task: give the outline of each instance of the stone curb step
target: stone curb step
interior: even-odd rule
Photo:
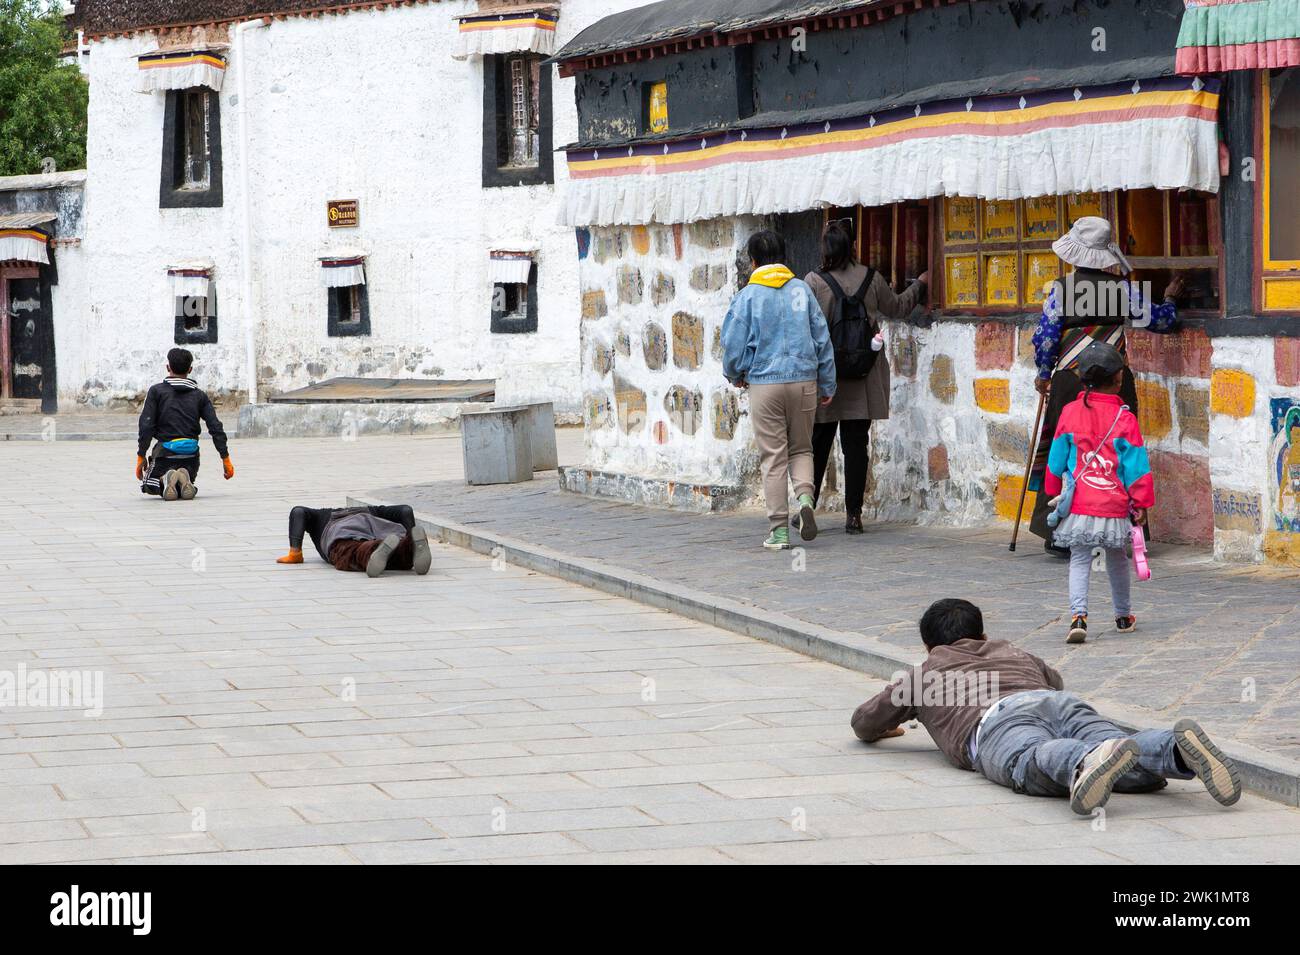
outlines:
[[[66,433],[57,430],[52,438],[38,432],[10,433],[0,433],[0,440],[7,441],[113,441],[136,440],[137,434],[130,431]]]
[[[57,429],[52,438],[38,432],[22,432],[16,433],[0,432],[0,441],[130,441],[134,443],[139,436],[136,431],[76,432],[64,432]],[[233,440],[239,438],[238,432],[227,431],[227,438]]]
[[[523,567],[787,648],[814,658],[883,679],[890,679],[896,672],[919,663],[921,659],[856,634],[825,628],[779,613],[768,612],[712,594],[674,585],[602,562],[591,561],[498,534],[461,525],[432,514],[416,512],[417,521],[439,540]],[[1278,757],[1235,740],[1216,740],[1222,750],[1238,764],[1244,788],[1256,795],[1291,806],[1300,806],[1300,762]],[[1103,715],[1127,730],[1148,729],[1143,715],[1110,704]],[[394,503],[386,500],[349,496],[348,507]],[[844,722],[848,733],[848,713]]]

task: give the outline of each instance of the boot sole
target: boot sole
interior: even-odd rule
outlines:
[[[178,469],[179,498],[183,500],[193,500],[197,493],[197,488],[193,483],[186,469]]]
[[[1118,779],[1137,763],[1139,755],[1137,744],[1131,740],[1125,740],[1107,759],[1093,769],[1072,787],[1070,801],[1072,811],[1080,815],[1089,815],[1096,809],[1106,804]]]
[[[818,530],[815,520],[814,511],[812,507],[802,506],[799,513],[799,531],[801,539],[805,541],[810,541],[815,539],[818,534]]]
[[[1183,719],[1176,723],[1173,731],[1178,749],[1188,767],[1193,770],[1211,795],[1221,804],[1226,806],[1235,804],[1242,794],[1239,773],[1233,762],[1215,746],[1198,724],[1191,719]]]
[[[417,575],[424,575],[429,572],[432,561],[432,557],[427,532],[423,527],[417,525],[411,532],[413,540],[414,553],[413,562],[413,569]]]
[[[178,486],[179,480],[179,475],[174,471],[169,471],[164,474],[162,481],[161,498],[166,501],[176,501],[179,496]]]
[[[765,540],[762,545],[766,549],[772,551],[777,551],[790,549],[790,545],[788,542],[782,543],[770,543]]]
[[[1086,642],[1087,636],[1087,630],[1079,628],[1072,628],[1067,635],[1067,644],[1077,645]]]
[[[375,578],[381,575],[387,568],[388,560],[401,542],[401,536],[394,534],[389,534],[381,543],[372,554],[366,565],[366,572],[368,577]]]

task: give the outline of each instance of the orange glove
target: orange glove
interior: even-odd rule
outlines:
[[[235,468],[229,456],[222,459],[223,465],[224,478],[227,480],[231,479],[235,473]]]
[[[302,549],[298,548],[290,547],[287,554],[277,559],[276,563],[283,564],[299,564],[303,563]]]
[[[143,480],[144,478],[145,457],[137,455],[135,471],[135,476],[137,480]]]

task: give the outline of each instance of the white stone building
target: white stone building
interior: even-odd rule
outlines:
[[[556,78],[544,56],[585,25],[632,2],[579,0],[508,6],[467,0],[339,3],[324,15],[292,0],[189,2],[182,0],[80,0],[75,18],[91,49],[85,60],[91,91],[80,301],[63,296],[54,319],[60,408],[113,405],[136,400],[161,375],[165,351],[179,343],[194,350],[200,385],[229,402],[257,401],[328,378],[496,379],[497,401],[551,400],[560,412],[578,410],[579,300],[574,232],[557,224],[557,194],[567,174],[550,150],[576,138],[573,81]],[[355,214],[355,227],[335,225]]]

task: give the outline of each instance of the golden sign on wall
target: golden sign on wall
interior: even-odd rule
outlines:
[[[1051,251],[1029,252],[1025,254],[1025,300],[1027,304],[1040,305],[1046,300],[1048,285],[1059,276],[1058,257]]]
[[[979,300],[978,258],[975,254],[949,256],[945,257],[945,277],[946,305],[950,307],[967,306],[978,306]]]
[[[1013,305],[1018,304],[1019,298],[1018,255],[1014,252],[986,254],[985,258],[984,304],[991,307]]]
[[[977,200],[971,198],[951,197],[944,200],[945,220],[945,244],[974,242],[977,238]]]
[[[1044,239],[1056,239],[1064,230],[1060,228],[1058,214],[1058,200],[1056,196],[1031,198],[1023,200],[1024,235],[1027,240]]]
[[[648,100],[648,125],[650,133],[663,133],[668,131],[668,107],[666,82],[659,82],[651,84]]]
[[[1071,224],[1079,218],[1086,216],[1104,217],[1101,194],[1092,192],[1086,193],[1074,194],[1067,196],[1067,220]]]
[[[991,200],[984,203],[983,224],[983,237],[985,241],[1015,241],[1018,237],[1017,209],[1015,200],[995,201]]]
[[[354,228],[359,226],[359,201],[354,199],[348,200],[327,200],[327,220],[330,228]]]

